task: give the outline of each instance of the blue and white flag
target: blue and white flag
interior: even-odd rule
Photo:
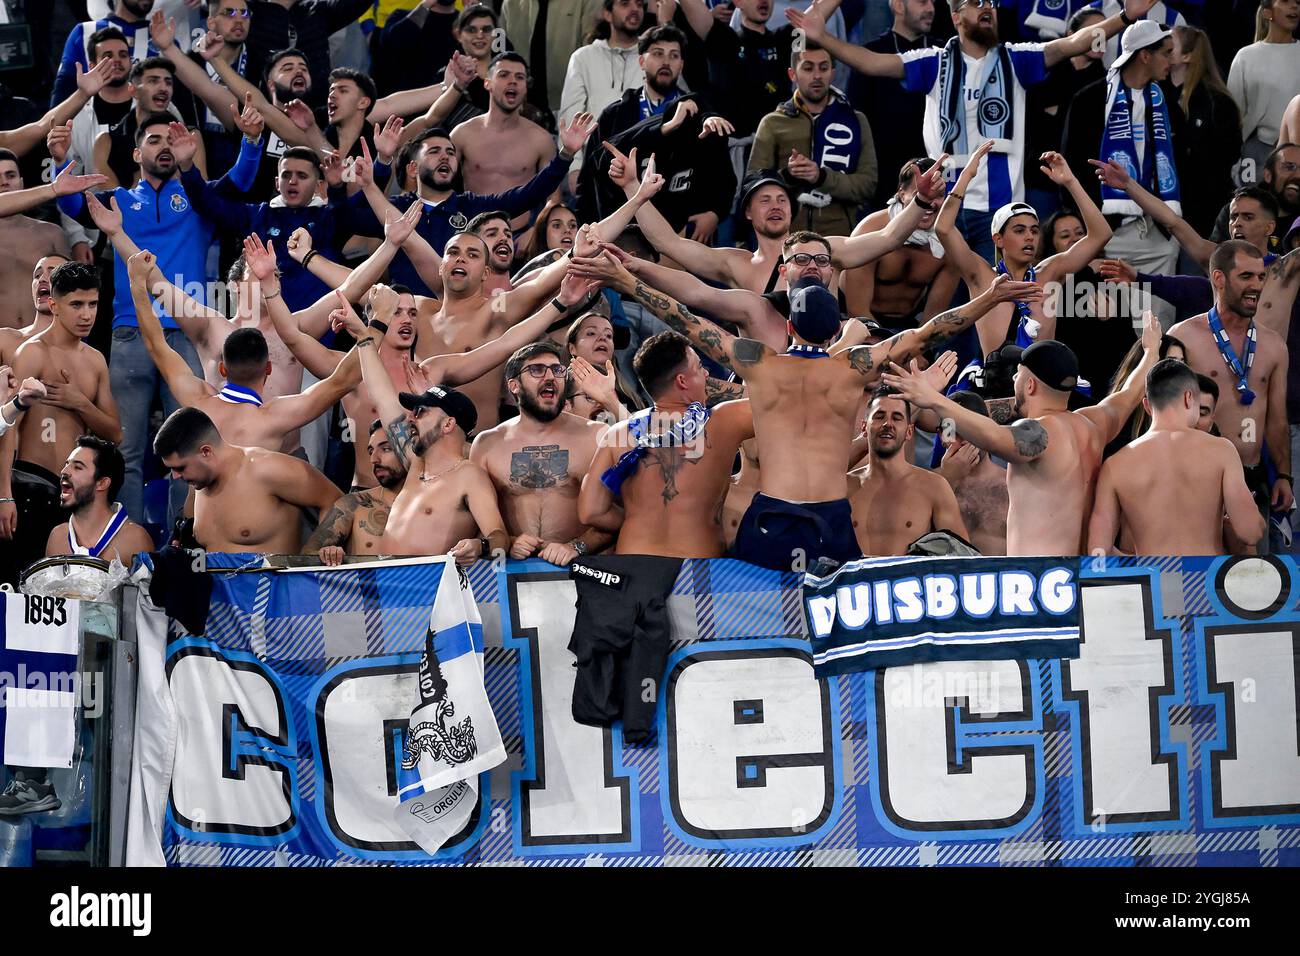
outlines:
[[[482,623],[466,574],[447,558],[432,610],[419,670],[419,696],[404,734],[398,782],[399,803],[393,816],[399,826],[428,853],[433,854],[465,827],[479,802],[478,775],[505,761],[506,752],[484,688]]]
[[[851,561],[825,577],[805,575],[804,602],[808,615],[815,673],[819,678],[843,673],[924,662],[1078,657],[1079,650],[1079,618],[1076,580],[1078,559],[1021,557],[995,558],[910,558],[888,557]]]
[[[79,600],[0,592],[0,740],[3,744],[3,763],[8,766],[71,768],[76,739],[77,669],[81,617]]]

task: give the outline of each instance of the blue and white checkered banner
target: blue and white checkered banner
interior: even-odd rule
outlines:
[[[1300,741],[1297,736],[1300,569],[1286,558],[1081,559],[1077,567],[1080,642],[1074,659],[932,661],[815,679],[799,580],[729,560],[687,561],[668,602],[674,641],[664,673],[645,690],[657,698],[657,738],[647,746],[624,746],[620,727],[591,727],[572,720],[574,585],[565,571],[540,562],[474,565],[467,573],[482,622],[482,679],[507,758],[479,776],[477,802],[461,827],[431,856],[396,824],[404,752],[441,565],[414,563],[293,573],[216,574],[206,637],[141,630],[142,675],[128,862],[199,866],[246,865],[1082,865],[1275,866],[1300,864]]]

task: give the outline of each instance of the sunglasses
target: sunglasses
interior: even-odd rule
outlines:
[[[466,26],[461,28],[460,32],[464,34],[472,36],[490,34],[494,32],[496,28],[493,26]]]
[[[222,16],[235,19],[251,19],[251,11],[247,9],[223,8],[219,11]]]
[[[806,267],[810,262],[822,267],[830,266],[831,261],[831,256],[827,254],[818,254],[814,255],[804,253],[800,253],[787,257],[785,261],[799,267]]]
[[[965,6],[975,6],[977,9],[985,7],[992,9],[996,6],[995,0],[967,0],[958,6],[958,10]]]
[[[557,379],[565,377],[568,369],[566,365],[557,363],[553,364],[534,363],[522,368],[520,372],[527,373],[531,378],[541,380],[549,370]]]

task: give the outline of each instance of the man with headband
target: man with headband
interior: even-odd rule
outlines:
[[[841,328],[838,304],[817,273],[802,275],[791,283],[788,331],[794,343],[781,353],[754,339],[735,337],[646,284],[628,271],[628,265],[640,272],[642,263],[617,259],[607,244],[605,255],[597,259],[574,258],[574,273],[597,277],[687,336],[704,355],[737,371],[747,382],[760,454],[764,455],[760,486],[739,526],[733,556],[776,570],[804,570],[822,558],[838,563],[862,556],[853,532],[847,477],[851,442],[863,389],[877,379],[883,362],[919,353],[967,327],[1005,296],[1032,296],[1039,290],[1003,278],[967,305],[938,317],[921,329],[908,331],[874,345],[855,345],[831,354],[827,349]],[[829,268],[810,259],[800,271]]]

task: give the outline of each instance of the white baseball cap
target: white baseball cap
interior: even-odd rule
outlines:
[[[1163,41],[1168,34],[1165,26],[1154,21],[1145,19],[1136,22],[1126,28],[1121,37],[1121,53],[1112,64],[1110,69],[1115,70],[1121,69],[1124,65],[1135,53],[1156,45]]]
[[[991,223],[991,235],[996,236],[1001,233],[1009,219],[1019,215],[1032,215],[1037,221],[1038,215],[1033,206],[1023,202],[1012,202],[1001,207],[994,213]]]

